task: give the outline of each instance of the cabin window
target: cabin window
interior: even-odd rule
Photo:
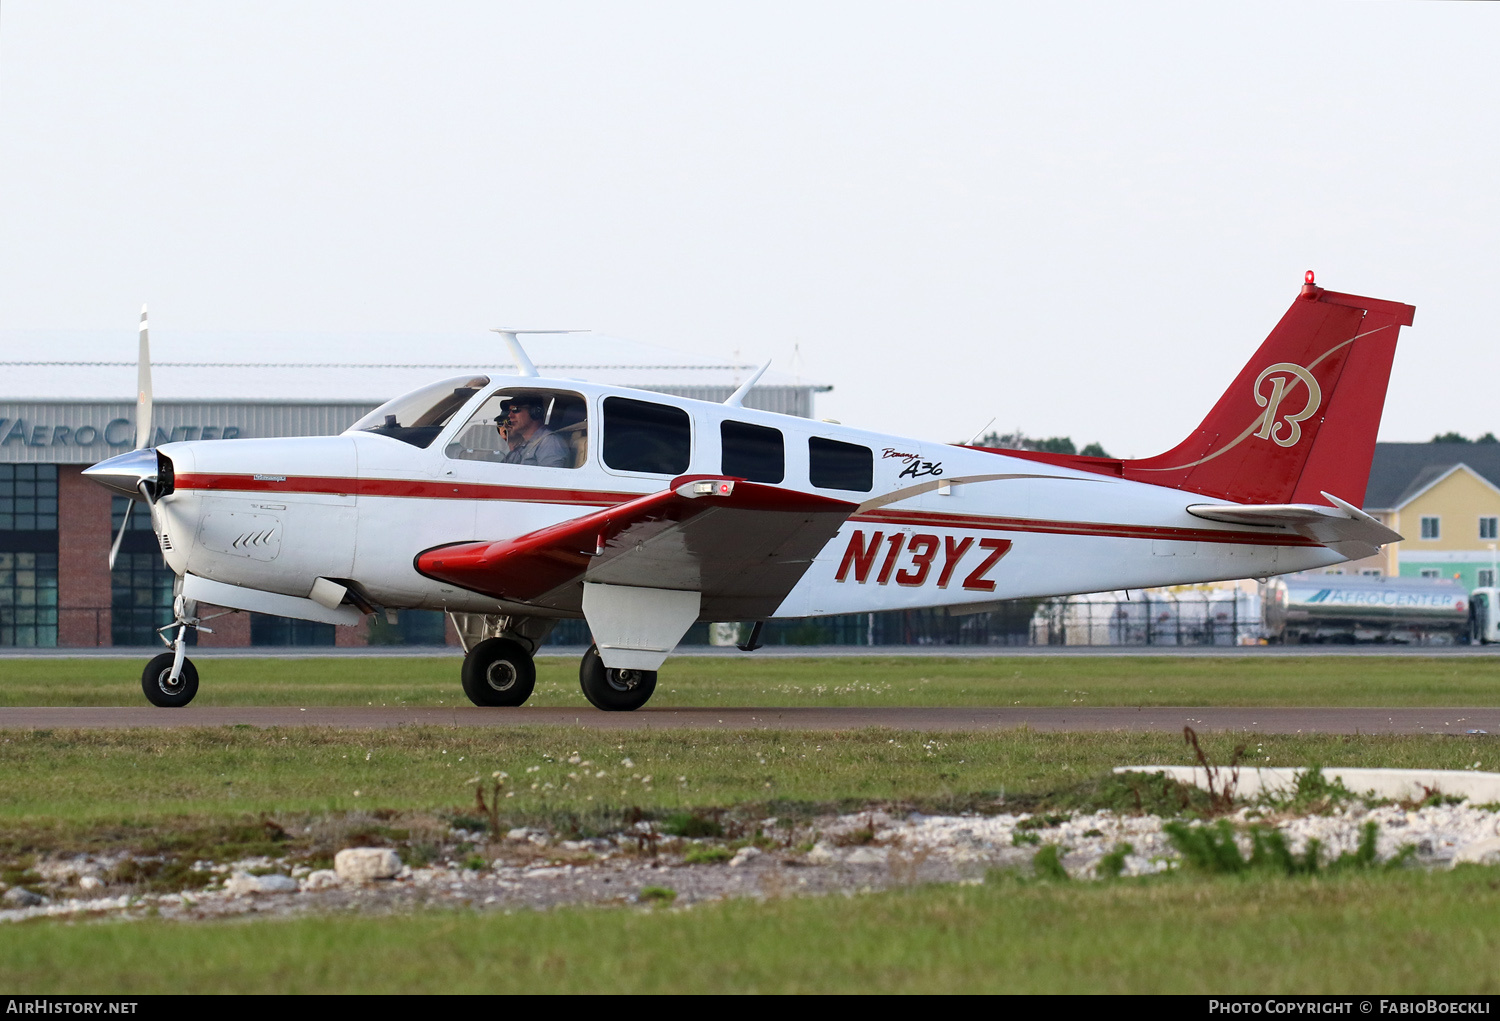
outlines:
[[[1479,520],[1479,539],[1484,540],[1495,540],[1500,533],[1500,518],[1493,516],[1481,516]]]
[[[484,400],[444,452],[451,458],[511,464],[530,467],[579,468],[588,460],[588,415],[586,401],[577,393],[519,388],[503,388]]]
[[[820,488],[867,492],[873,488],[873,454],[871,448],[818,437],[809,438],[810,481],[813,486]]]
[[[781,483],[785,475],[785,455],[783,434],[777,429],[733,421],[723,421],[720,427],[722,451],[721,469],[723,474],[754,482]]]
[[[427,386],[385,403],[352,425],[345,433],[361,431],[383,435],[424,449],[434,441],[450,420],[470,399],[491,382],[485,375],[450,378]]]
[[[605,464],[614,470],[667,475],[679,475],[687,471],[691,458],[691,423],[688,413],[680,408],[621,397],[607,397],[603,403],[602,457]]]
[[[1424,540],[1438,540],[1440,536],[1440,516],[1423,516],[1420,520],[1420,537]]]

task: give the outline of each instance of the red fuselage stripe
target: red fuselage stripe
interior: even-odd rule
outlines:
[[[852,516],[850,520],[924,527],[1097,536],[1101,537],[1213,542],[1235,544],[1293,546],[1320,546],[1317,541],[1298,535],[1231,531],[1203,528],[1122,524],[1080,521],[1076,522],[1049,520],[960,515],[940,512],[899,512],[876,510]]]
[[[612,507],[644,494],[397,479],[301,476],[180,474],[175,479],[175,488],[219,492],[243,492],[275,494],[328,494],[399,498],[481,500],[574,505],[584,507]],[[935,512],[875,510],[851,516],[850,521],[921,527],[1141,539],[1156,539],[1252,545],[1319,546],[1318,542],[1299,535],[1197,528],[996,517]]]
[[[295,494],[327,494],[426,499],[500,500],[511,502],[564,504],[609,507],[644,495],[635,493],[556,489],[402,479],[296,476],[283,479],[274,476],[182,474],[175,477],[174,486],[179,489]]]

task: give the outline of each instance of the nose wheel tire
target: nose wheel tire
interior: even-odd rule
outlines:
[[[490,638],[475,645],[466,656],[462,669],[463,691],[475,705],[487,707],[515,707],[524,704],[534,690],[536,674],[533,658],[522,645],[510,639]]]
[[[147,663],[142,675],[142,687],[146,699],[156,707],[173,708],[185,706],[195,697],[199,684],[198,674],[192,660],[184,659],[181,671],[175,683],[170,680],[175,654],[168,652],[156,656]]]
[[[598,709],[608,711],[630,711],[642,707],[653,695],[657,682],[657,672],[628,669],[612,669],[605,667],[595,645],[591,646],[582,659],[580,667],[580,682],[583,693],[589,702]]]

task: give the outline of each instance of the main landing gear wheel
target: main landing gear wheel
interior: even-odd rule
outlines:
[[[175,656],[171,651],[156,656],[147,663],[142,675],[142,688],[147,700],[157,707],[172,708],[186,706],[195,696],[199,686],[198,674],[192,660],[184,659],[179,677],[174,684],[170,679]]]
[[[520,643],[504,638],[489,638],[475,645],[466,656],[462,669],[462,681],[464,692],[474,704],[486,707],[514,707],[522,705],[533,692],[536,676],[533,658]]]
[[[630,711],[642,707],[653,695],[657,682],[657,672],[628,669],[611,669],[605,667],[595,645],[591,646],[582,659],[580,669],[580,682],[583,693],[589,702],[598,709],[608,711]]]

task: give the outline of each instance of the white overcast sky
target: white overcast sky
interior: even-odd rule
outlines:
[[[489,326],[582,327],[720,358],[764,361],[834,385],[818,412],[854,424],[939,440],[965,440],[987,422],[1142,457],[1171,445],[1196,424],[1291,301],[1309,267],[1327,287],[1416,304],[1416,329],[1404,331],[1381,438],[1424,441],[1437,431],[1500,432],[1500,346],[1490,319],[1500,244],[1500,6],[1440,3],[1157,4],[560,2],[173,2],[0,0],[0,329],[120,329],[126,345],[141,302],[150,301],[158,357],[250,358],[254,352],[173,350],[173,331],[474,332],[476,361],[493,362]]]

